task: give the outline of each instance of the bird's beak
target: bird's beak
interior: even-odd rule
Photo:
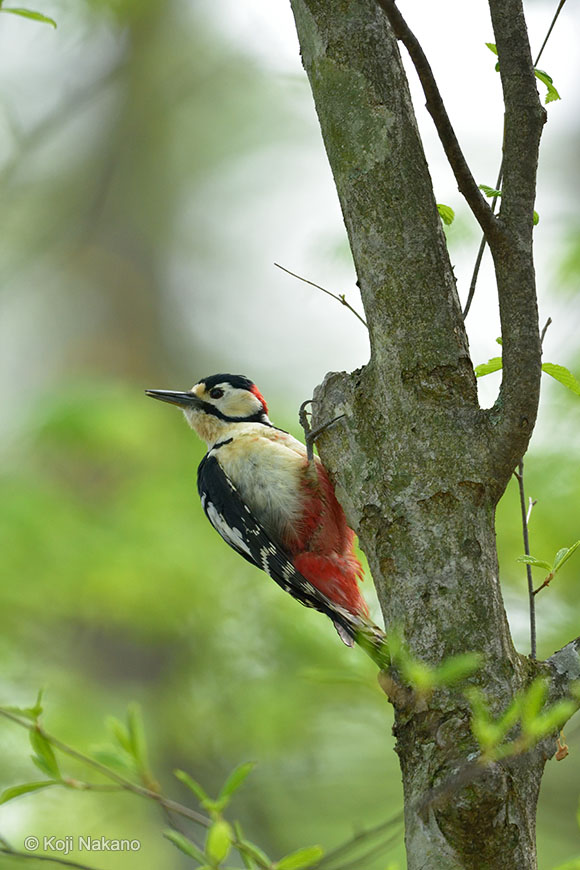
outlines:
[[[161,390],[145,390],[146,395],[158,400],[173,404],[183,408],[202,407],[202,401],[195,395],[189,392],[185,392]]]

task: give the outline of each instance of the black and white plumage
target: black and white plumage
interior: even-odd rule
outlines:
[[[204,458],[198,467],[197,484],[202,506],[209,521],[226,543],[245,559],[268,574],[284,591],[288,592],[303,605],[314,608],[331,619],[344,642],[351,646],[363,626],[355,616],[331,601],[297,571],[288,554],[272,540],[241,498],[235,486],[222,469],[215,453],[222,446],[218,443]]]
[[[189,424],[208,445],[208,452],[198,468],[198,489],[204,510],[211,524],[229,546],[245,559],[268,574],[277,584],[304,605],[329,616],[345,644],[360,643],[379,664],[385,661],[384,634],[370,619],[367,606],[358,589],[358,580],[362,578],[362,568],[353,550],[354,533],[349,527],[328,475],[317,456],[310,460],[305,446],[288,433],[272,425],[265,400],[251,380],[241,375],[219,374],[202,379],[188,392],[146,390],[148,396],[180,406]]]

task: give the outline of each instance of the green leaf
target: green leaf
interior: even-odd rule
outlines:
[[[217,819],[208,830],[205,847],[206,854],[212,862],[218,864],[225,860],[229,854],[234,837],[233,831],[229,823],[223,819]]]
[[[50,744],[40,731],[36,729],[32,729],[29,733],[30,742],[35,754],[32,759],[35,764],[40,770],[48,775],[52,779],[60,780],[62,778],[54,752]]]
[[[165,829],[163,832],[163,836],[172,843],[182,852],[205,866],[206,858],[203,852],[191,841],[185,836],[179,832],[173,829]]]
[[[244,839],[241,835],[241,829],[238,828],[236,847],[241,856],[246,866],[252,866],[247,864],[246,863],[246,859],[251,859],[262,868],[270,868],[272,863],[269,857],[257,846],[249,841]]]
[[[130,746],[130,751],[137,763],[139,770],[144,771],[148,771],[148,764],[146,740],[141,708],[136,702],[129,705],[127,713],[128,727],[128,734]]]
[[[502,197],[502,191],[480,183],[479,188],[486,196],[491,197]]]
[[[495,340],[500,346],[503,345],[503,341],[502,337],[497,337]]]
[[[493,54],[497,56],[498,54],[496,45],[494,43],[486,42],[485,44],[490,50]]]
[[[0,12],[3,12],[16,15],[40,22],[49,24],[56,29],[57,25],[53,19],[40,13],[22,8],[0,8]]]
[[[438,202],[437,207],[440,216],[442,220],[445,225],[450,225],[453,223],[455,216],[454,210],[451,207],[444,204],[439,204]]]
[[[568,560],[572,556],[576,550],[580,545],[580,539],[569,548],[564,548],[559,551],[556,555],[554,562],[553,568],[553,572],[556,573]]]
[[[123,723],[115,717],[109,716],[106,721],[107,726],[119,744],[127,753],[133,757],[133,748],[130,735],[128,730],[124,723]]]
[[[314,866],[320,861],[325,851],[319,846],[312,846],[300,849],[285,856],[276,863],[277,870],[303,870]]]
[[[554,378],[577,395],[580,396],[580,384],[571,372],[565,367],[551,363],[544,363],[542,366],[542,370]]]
[[[533,213],[533,224],[534,226],[538,225],[539,221],[539,216],[538,212],[534,210]]]
[[[60,781],[50,780],[44,780],[23,784],[18,786],[14,786],[6,789],[0,794],[0,804],[3,804],[19,796],[39,790],[50,786],[59,785]]]
[[[125,752],[118,751],[116,747],[102,746],[92,748],[91,754],[94,759],[104,765],[113,769],[127,773],[135,774],[135,766],[132,758]]]
[[[552,565],[545,561],[534,558],[536,557],[525,555],[517,557],[516,562],[530,565],[533,567],[539,567],[544,569],[548,571],[548,572],[552,572]]]
[[[40,689],[34,706],[30,707],[6,706],[2,708],[15,714],[31,720],[36,721],[43,712],[42,701],[43,689]]]
[[[239,765],[234,769],[227,779],[218,797],[218,801],[223,801],[230,798],[234,793],[243,783],[255,766],[255,762],[247,762]]]
[[[541,677],[534,680],[523,694],[521,704],[521,714],[522,728],[525,734],[531,734],[534,720],[538,717],[547,697],[548,689],[547,681]]]
[[[546,72],[536,68],[534,71],[537,78],[546,86],[547,90],[545,101],[546,104],[553,101],[562,99],[553,84],[553,79]]]
[[[469,676],[475,672],[481,663],[483,657],[478,653],[467,653],[454,656],[435,669],[434,676],[436,685],[441,686],[447,686],[459,681]]]
[[[476,377],[481,377],[494,372],[501,370],[502,366],[502,357],[496,357],[489,359],[487,363],[484,363],[477,366],[474,369]]]
[[[561,728],[577,709],[577,704],[573,701],[565,699],[556,703],[542,714],[537,716],[534,720],[530,721],[524,729],[526,734],[536,741],[549,734]]]
[[[202,805],[206,805],[208,803],[213,803],[212,799],[207,794],[201,785],[188,774],[181,770],[175,770],[174,775],[188,788],[194,793]]]

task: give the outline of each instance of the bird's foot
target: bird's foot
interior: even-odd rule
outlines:
[[[308,419],[308,412],[306,408],[315,401],[311,399],[303,402],[300,407],[299,412],[299,422],[303,429],[307,451],[307,458],[310,463],[313,459],[313,450],[315,441],[321,434],[347,415],[341,414],[324,424],[313,430]]]

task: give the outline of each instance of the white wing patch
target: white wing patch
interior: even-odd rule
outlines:
[[[260,553],[260,557],[262,565],[264,572],[271,576],[272,570],[268,563],[268,557],[271,555],[275,556],[277,551],[276,552],[276,547],[271,544],[261,548]]]
[[[212,503],[208,501],[204,507],[207,511],[207,515],[212,525],[225,541],[236,549],[244,552],[252,559],[252,554],[242,535],[241,530],[229,526],[225,520]]]

